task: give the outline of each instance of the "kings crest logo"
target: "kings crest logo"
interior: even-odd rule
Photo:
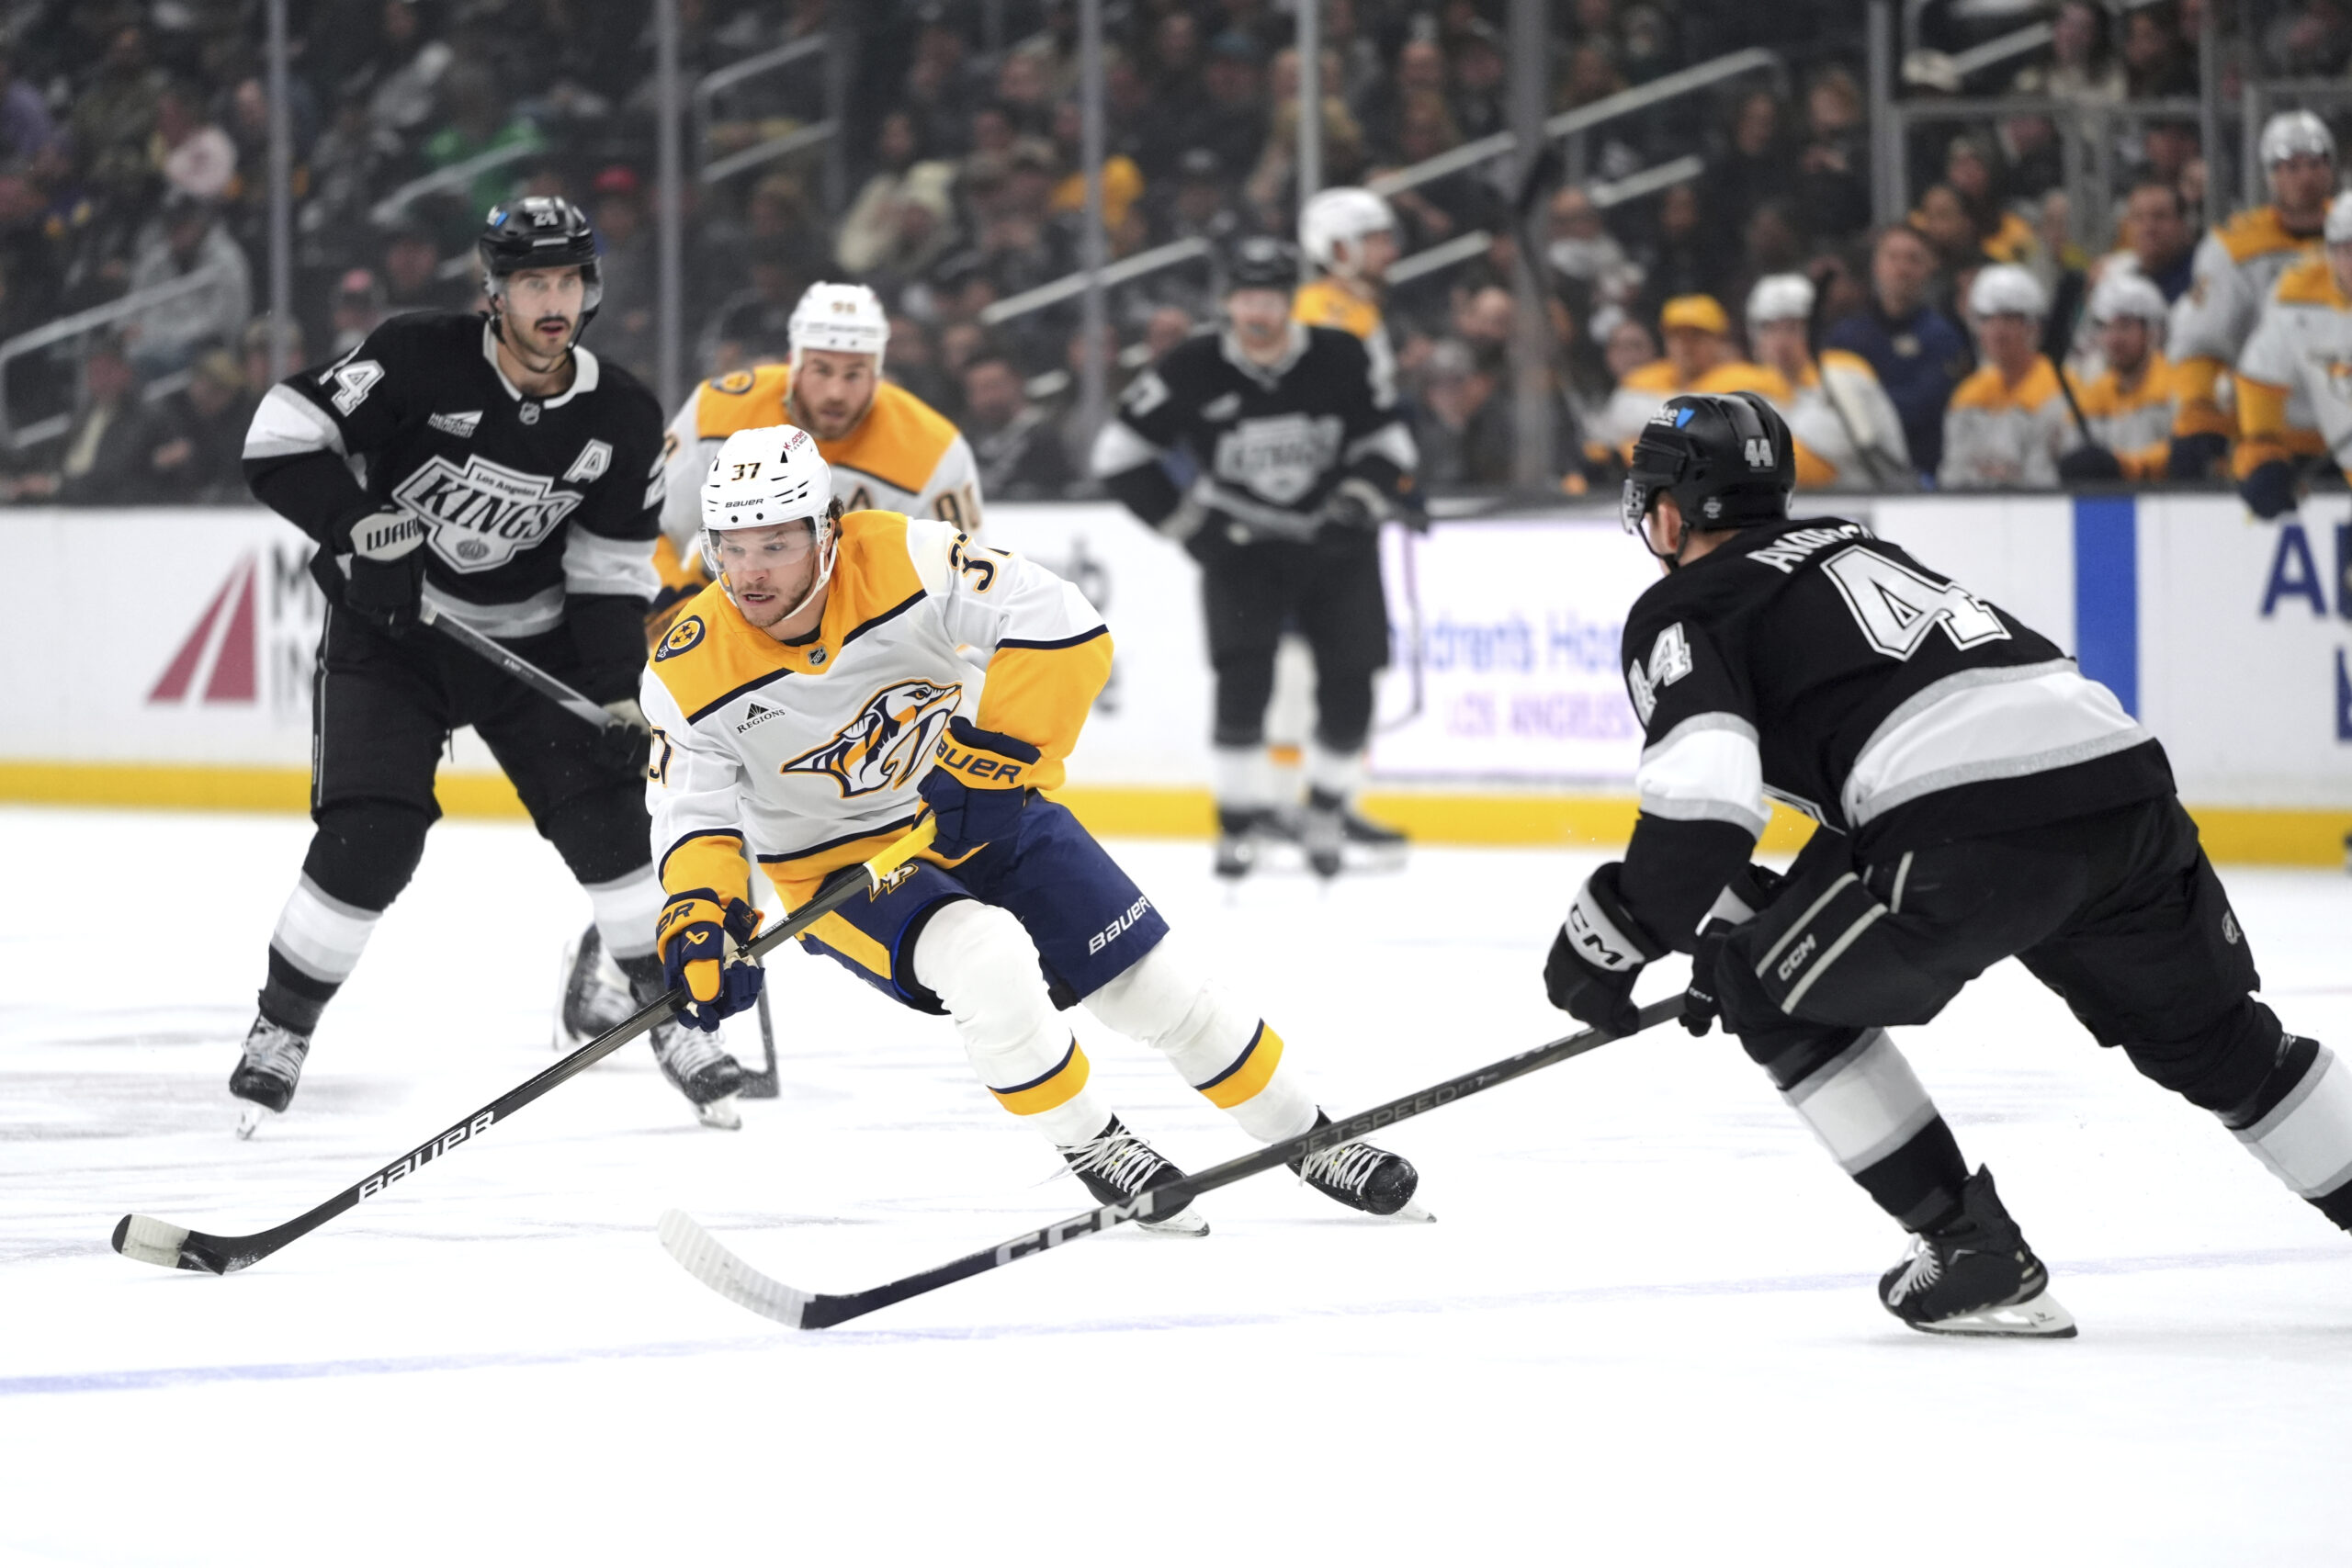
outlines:
[[[783,763],[778,772],[824,774],[833,779],[845,798],[907,786],[921,771],[960,700],[962,686],[912,679],[895,682],[874,694],[847,726],[823,745]]]
[[[546,538],[584,499],[577,491],[558,490],[548,477],[514,470],[473,455],[462,468],[437,456],[407,477],[393,492],[394,500],[432,526],[431,547],[453,570],[467,573],[492,570]]]

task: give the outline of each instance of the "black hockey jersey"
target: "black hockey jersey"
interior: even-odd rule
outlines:
[[[1860,856],[2042,825],[2172,792],[2172,778],[2160,744],[2048,639],[1853,523],[1827,519],[1751,527],[1644,592],[1627,618],[1622,651],[1627,688],[1646,736],[1635,780],[1641,811],[1620,883],[1628,906],[1657,941],[1687,949],[1703,915],[1766,825],[1769,795],[1852,838]]]
[[[1120,500],[1155,526],[1173,513],[1185,498],[1162,461],[1179,450],[1199,474],[1188,493],[1204,506],[1267,536],[1295,539],[1312,536],[1324,503],[1343,479],[1362,478],[1385,496],[1396,496],[1419,463],[1414,441],[1396,407],[1392,378],[1354,335],[1336,329],[1293,323],[1290,349],[1271,367],[1252,364],[1227,333],[1204,329],[1176,346],[1126,389],[1118,413],[1096,439],[1093,470]]]
[[[339,524],[376,509],[401,509],[427,524],[426,602],[491,636],[511,639],[548,632],[564,621],[566,595],[648,600],[659,587],[651,562],[663,494],[663,413],[650,391],[626,370],[575,349],[576,375],[569,390],[547,400],[522,395],[500,370],[485,317],[428,311],[390,318],[341,360],[293,375],[271,389],[256,412],[245,441],[245,473],[256,497],[323,543]],[[322,550],[312,570],[333,596],[341,570]]]

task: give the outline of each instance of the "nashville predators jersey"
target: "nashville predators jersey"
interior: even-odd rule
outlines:
[[[2339,288],[2325,256],[2312,258],[2284,273],[2272,292],[2235,367],[2242,435],[2234,458],[2235,472],[2242,478],[2265,462],[2331,452],[2340,467],[2352,456],[2352,301]]]
[[[1909,489],[1913,473],[1900,418],[1868,362],[1842,350],[1829,349],[1804,367],[1803,375],[1781,406],[1794,439],[1799,491]]]
[[[2167,333],[2167,348],[2175,362],[2174,434],[2235,434],[2236,422],[2222,400],[2222,384],[2253,333],[2263,303],[2284,272],[2316,253],[2321,237],[2288,230],[2273,205],[2242,210],[2206,236],[2194,254],[2191,288],[2173,306]]]
[[[831,468],[836,497],[847,511],[877,509],[940,519],[967,532],[978,532],[981,523],[980,484],[972,449],[953,423],[904,389],[885,381],[877,386],[869,412],[843,439],[819,442],[819,451]],[[740,430],[794,423],[787,411],[791,369],[786,364],[767,364],[699,383],[671,423],[666,448],[670,491],[662,527],[682,561],[692,561],[691,545],[700,527],[699,495],[711,464],[727,436]]]
[[[2052,364],[2044,356],[2037,356],[2032,367],[2012,387],[1995,365],[1984,365],[1957,387],[1946,409],[1944,450],[1937,479],[1940,490],[2049,489],[2058,484],[2057,457],[2080,443]]]
[[[2107,368],[2079,389],[2079,402],[2092,438],[2115,455],[2125,479],[2139,480],[2164,479],[2172,424],[2173,367],[2163,355],[2153,353],[2135,383],[2125,388],[2114,368]]]
[[[1383,313],[1377,305],[1351,292],[1338,279],[1326,276],[1297,289],[1293,300],[1293,319],[1306,325],[1333,327],[1367,341],[1383,333]]]
[[[1745,390],[1758,392],[1781,408],[1788,407],[1791,390],[1784,378],[1770,367],[1742,360],[1731,360],[1704,372],[1686,387],[1670,360],[1659,359],[1629,370],[1597,417],[1593,428],[1596,457],[1604,457],[1610,450],[1627,458],[1643,428],[1668,398],[1685,392],[1726,394]]]
[[[842,518],[838,556],[819,626],[808,640],[786,645],[747,623],[718,583],[687,603],[658,644],[641,682],[641,702],[654,729],[648,784],[654,855],[670,893],[699,887],[742,897],[748,855],[765,869],[789,907],[803,902],[828,873],[860,862],[914,824],[922,805],[916,788],[953,716],[1033,744],[1042,754],[1025,783],[1054,789],[1111,666],[1112,644],[1106,624],[1076,587],[1017,554],[979,547],[949,524],[869,510]],[[958,652],[965,648],[991,654],[985,675]]]

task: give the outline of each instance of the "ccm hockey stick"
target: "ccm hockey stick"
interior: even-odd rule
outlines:
[[[276,1227],[248,1235],[215,1235],[142,1215],[124,1215],[110,1237],[115,1250],[128,1258],[163,1267],[224,1274],[247,1268],[469,1142],[673,1015],[685,1000],[684,989],[673,989],[650,1002],[611,1030],[512,1090],[316,1207]],[[929,818],[863,865],[864,876],[840,875],[790,918],[755,939],[744,952],[755,962],[854,897],[878,890],[897,870],[932,842],[937,824]]]
[[[428,602],[419,611],[419,619],[456,643],[499,668],[595,728],[637,728],[561,681],[456,618],[443,614]]]
[[[868,1290],[836,1295],[805,1292],[763,1275],[736,1257],[685,1213],[673,1209],[662,1216],[657,1232],[663,1246],[687,1271],[727,1299],[794,1329],[818,1329],[831,1326],[1127,1222],[1174,1210],[1202,1194],[1369,1134],[1597,1048],[1618,1037],[1591,1028],[1136,1195],[1133,1203],[1096,1208],[953,1261]],[[1679,995],[1641,1009],[1639,1029],[1645,1031],[1678,1015],[1683,1004]]]

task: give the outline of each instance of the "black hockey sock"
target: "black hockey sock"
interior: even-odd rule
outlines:
[[[1939,1114],[1890,1155],[1854,1173],[1854,1179],[1880,1207],[1913,1234],[1933,1232],[1957,1216],[1962,1209],[1962,1191],[1969,1174],[1955,1138]]]
[[[258,1011],[266,1021],[306,1038],[315,1033],[325,1007],[340,988],[340,983],[322,980],[305,974],[274,947],[269,952],[267,979],[258,994]]]

